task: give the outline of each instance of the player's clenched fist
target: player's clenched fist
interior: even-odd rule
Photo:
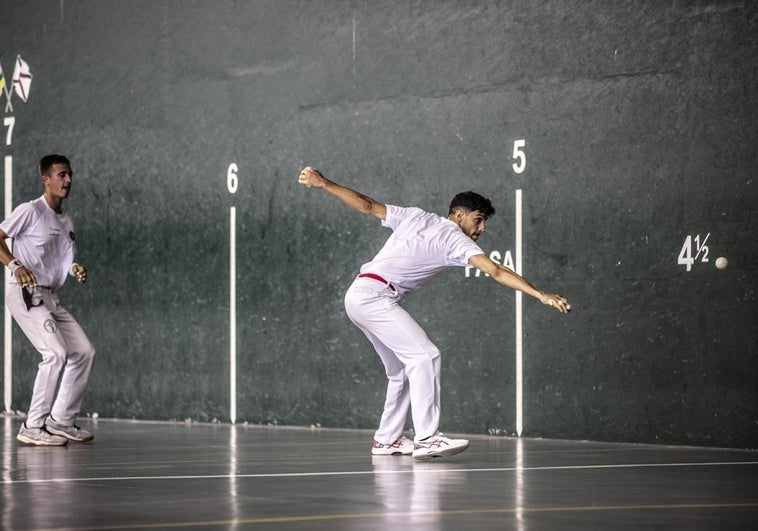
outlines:
[[[86,282],[87,278],[87,272],[86,268],[78,264],[74,264],[71,269],[71,272],[78,282],[82,283]]]
[[[298,183],[307,186],[308,188],[312,187],[323,188],[328,181],[319,171],[309,166],[303,169],[300,173]]]

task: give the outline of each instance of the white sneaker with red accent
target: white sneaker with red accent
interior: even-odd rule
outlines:
[[[414,449],[414,442],[406,437],[402,436],[394,442],[390,444],[382,444],[375,440],[373,441],[372,448],[372,455],[409,455],[413,453]]]
[[[422,461],[433,458],[454,455],[462,452],[467,449],[469,445],[469,441],[464,439],[451,439],[444,436],[440,431],[435,434],[421,441],[415,442],[415,447],[412,454],[414,459]]]

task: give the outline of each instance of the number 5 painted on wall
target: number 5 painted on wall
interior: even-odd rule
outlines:
[[[525,153],[522,148],[524,148],[526,143],[524,139],[514,141],[513,154],[512,158],[517,161],[512,166],[515,173],[519,174],[523,172],[525,168],[526,164],[526,157]]]

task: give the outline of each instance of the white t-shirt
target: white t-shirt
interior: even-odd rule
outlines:
[[[386,205],[387,211],[383,226],[391,228],[393,232],[383,247],[371,262],[365,264],[360,268],[361,273],[375,273],[394,285],[400,295],[417,289],[448,267],[459,266],[466,267],[470,257],[484,253],[478,245],[462,231],[456,223],[450,220],[414,207],[401,207]]]
[[[50,207],[43,196],[37,199],[19,205],[6,220],[0,223],[0,229],[14,240],[13,255],[36,276],[38,285],[57,289],[63,285],[73,264],[76,250],[74,238],[74,227],[72,219],[65,211],[59,215]],[[11,283],[16,283],[15,277],[11,275]]]

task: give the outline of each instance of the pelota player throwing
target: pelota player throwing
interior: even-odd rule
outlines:
[[[560,295],[544,293],[509,269],[491,260],[475,242],[485,230],[485,222],[495,212],[489,200],[473,192],[463,192],[453,198],[446,218],[413,207],[409,208],[383,204],[361,193],[331,181],[314,168],[306,167],[299,174],[299,184],[325,190],[356,211],[380,219],[383,226],[391,228],[393,233],[373,260],[365,264],[345,295],[345,308],[350,319],[368,338],[385,366],[388,382],[384,410],[373,442],[372,455],[413,455],[414,459],[421,460],[460,453],[468,447],[468,440],[448,438],[439,431],[441,358],[439,349],[432,343],[422,328],[400,305],[404,295],[420,287],[447,267],[471,265],[490,275],[495,281],[507,287],[521,291],[564,313],[570,310],[569,302]],[[413,442],[402,434],[409,407],[411,411],[415,435]]]

